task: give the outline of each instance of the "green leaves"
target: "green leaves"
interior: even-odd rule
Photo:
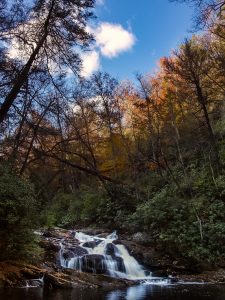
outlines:
[[[33,234],[33,230],[37,224],[37,219],[36,214],[37,210],[37,206],[33,188],[29,182],[16,176],[15,174],[11,173],[7,167],[0,166],[0,244],[1,248],[0,259],[17,258],[21,259],[32,256],[35,246],[35,238]]]
[[[155,241],[155,245],[166,246],[165,251],[173,257],[188,258],[195,262],[202,263],[206,261],[215,264],[225,259],[225,225],[224,218],[225,204],[223,200],[223,196],[225,181],[222,174],[213,180],[207,168],[196,169],[198,167],[192,167],[192,176],[191,180],[193,189],[193,193],[192,197],[177,193],[176,188],[173,184],[166,186],[161,190],[156,191],[151,199],[139,205],[138,206],[135,213],[129,216],[128,221],[130,227],[134,230],[151,232],[152,237]],[[184,178],[180,178],[180,183],[183,187]]]

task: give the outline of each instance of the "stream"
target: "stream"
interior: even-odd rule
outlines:
[[[138,263],[136,259],[130,255],[125,246],[119,243],[116,231],[103,238],[101,234],[96,236],[70,231],[70,238],[55,239],[59,246],[58,259],[61,267],[97,274],[103,274],[115,278],[119,278],[134,281],[134,285],[130,287],[119,289],[112,289],[100,288],[98,289],[87,287],[68,289],[50,289],[39,287],[33,287],[28,285],[21,288],[10,288],[0,289],[0,300],[7,300],[76,300],[145,300],[149,299],[154,300],[225,300],[225,284],[216,284],[180,282],[171,277],[166,278],[154,277],[151,272]]]

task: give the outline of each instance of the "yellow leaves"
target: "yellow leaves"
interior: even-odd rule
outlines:
[[[120,135],[118,134],[114,134],[110,140],[110,138],[105,140],[104,144],[101,145],[101,147],[98,152],[99,156],[99,169],[104,173],[110,174],[109,173],[114,171],[115,170],[118,172],[123,172],[128,162],[128,156],[125,147],[124,141]]]

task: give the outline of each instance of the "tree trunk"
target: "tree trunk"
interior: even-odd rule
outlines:
[[[13,103],[17,97],[22,87],[26,81],[29,74],[31,68],[40,50],[43,46],[46,39],[48,35],[48,30],[49,24],[51,17],[55,1],[56,0],[52,0],[51,8],[50,9],[46,20],[44,26],[44,33],[42,37],[40,39],[37,45],[26,64],[18,76],[11,90],[7,96],[6,97],[0,109],[0,124],[3,122],[7,114]]]

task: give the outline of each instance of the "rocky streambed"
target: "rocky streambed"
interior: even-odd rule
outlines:
[[[0,262],[0,287],[40,287],[44,286],[50,288],[75,288],[79,287],[119,289],[142,283],[159,285],[164,284],[202,283],[203,282],[212,283],[225,282],[225,270],[221,268],[216,270],[209,270],[202,272],[196,272],[193,268],[178,261],[174,261],[167,257],[160,257],[156,249],[150,245],[149,237],[139,233],[132,236],[119,235],[98,229],[67,230],[56,228],[53,229],[36,232],[40,237],[39,245],[43,248],[44,252],[42,261],[34,265],[14,261]]]

